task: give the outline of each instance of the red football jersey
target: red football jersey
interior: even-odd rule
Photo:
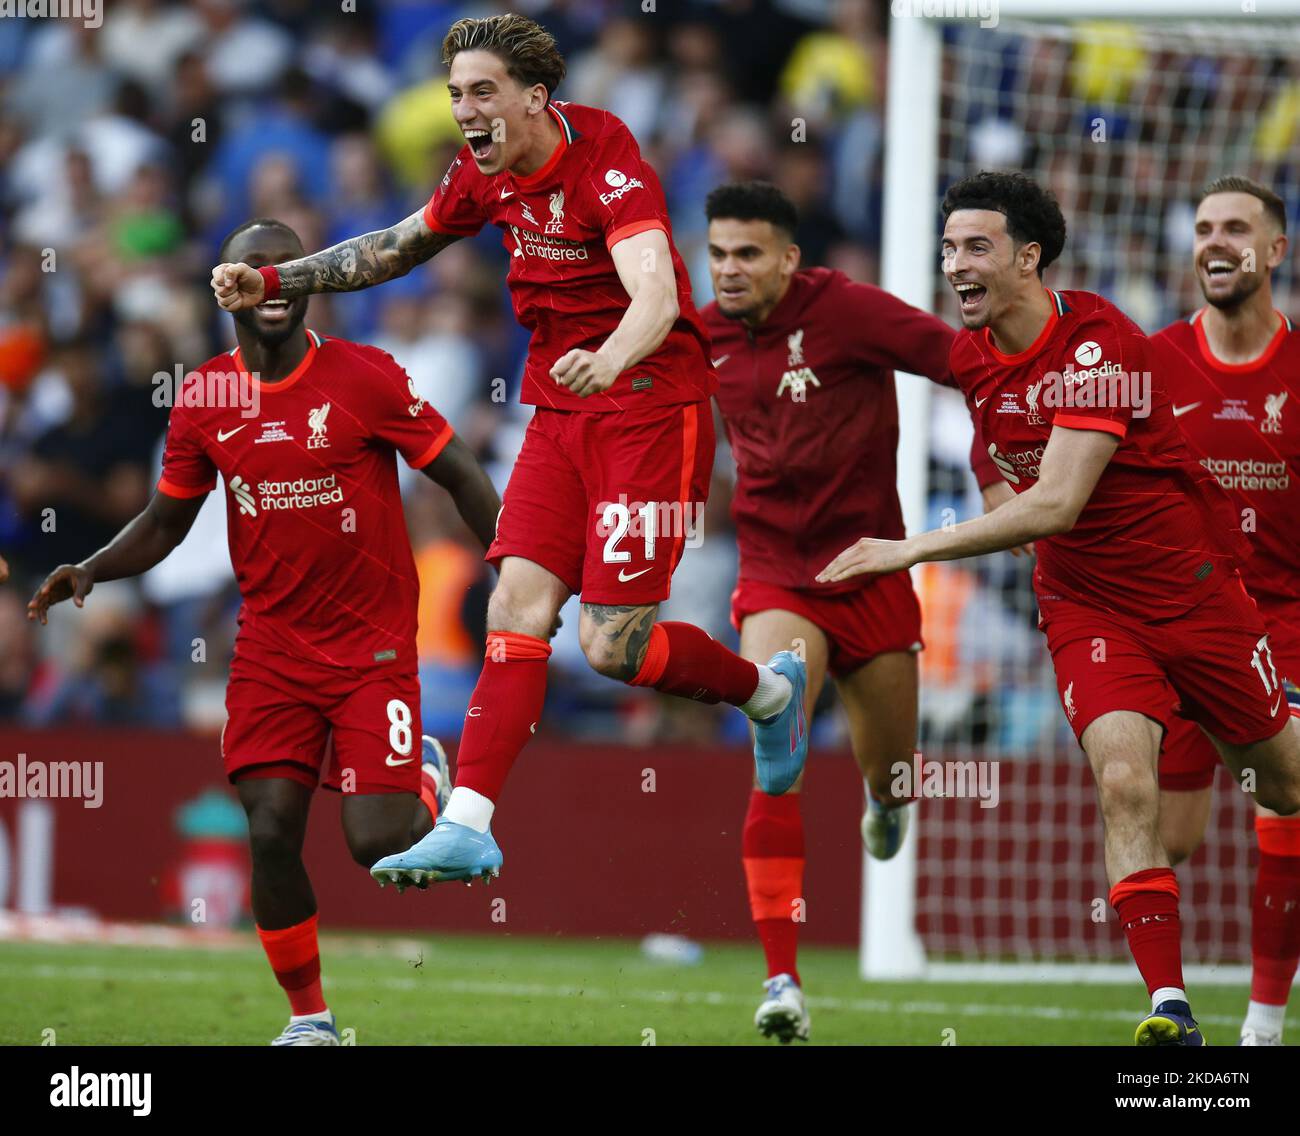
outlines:
[[[1259,359],[1238,366],[1216,360],[1206,338],[1199,313],[1171,325],[1153,337],[1153,342],[1170,355],[1168,370],[1173,413],[1195,456],[1233,501],[1241,527],[1254,552],[1242,563],[1242,574],[1273,636],[1275,650],[1289,659],[1300,659],[1300,332],[1279,312],[1280,327]]]
[[[899,424],[894,375],[895,367],[952,386],[948,357],[954,333],[947,324],[876,287],[855,282],[836,270],[813,268],[794,273],[788,289],[764,322],[752,331],[741,321],[726,318],[713,301],[701,310],[713,344],[713,363],[719,377],[718,399],[739,473],[731,510],[737,526],[741,579],[828,592],[847,592],[864,586],[864,578],[818,585],[815,574],[860,536],[900,539],[904,534],[896,471]],[[984,455],[991,474],[981,481],[996,480],[997,471]]]
[[[180,498],[210,492],[220,471],[228,491],[228,536],[232,560],[243,599],[236,651],[246,653],[261,645],[339,666],[362,667],[391,659],[415,662],[418,583],[398,487],[395,451],[418,469],[432,462],[454,435],[446,420],[417,395],[406,373],[387,353],[372,347],[308,333],[308,353],[289,377],[265,384],[246,374],[238,349],[209,360],[185,378],[170,416],[159,491]]]
[[[708,399],[716,384],[708,363],[708,339],[692,301],[688,275],[673,243],[665,200],[657,175],[642,158],[635,139],[619,119],[603,110],[552,100],[547,109],[561,129],[561,141],[547,162],[530,176],[517,178],[508,171],[487,178],[478,171],[468,145],[464,146],[425,207],[424,218],[432,229],[462,236],[475,235],[486,222],[499,225],[511,261],[507,279],[517,320],[532,333],[520,397],[524,403],[569,410],[615,411],[653,404],[670,405]],[[617,327],[630,302],[609,250],[622,239],[653,229],[664,230],[671,250],[680,314],[661,347],[621,374],[609,390],[583,399],[559,385],[548,375],[553,364],[570,349],[597,350]]]
[[[1188,610],[1234,575],[1242,548],[1240,529],[1233,533],[1227,501],[1195,459],[1181,435],[1168,398],[1165,371],[1145,334],[1104,298],[1084,291],[1049,292],[1053,313],[1037,340],[1022,353],[1009,357],[995,348],[987,330],[958,332],[952,351],[952,369],[978,419],[991,456],[1018,494],[1034,484],[1052,425],[1109,432],[1121,441],[1071,531],[1036,541],[1035,587],[1040,597],[1058,596],[1145,621],[1173,616]]]

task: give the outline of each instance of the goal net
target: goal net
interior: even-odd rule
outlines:
[[[1150,333],[1201,305],[1191,266],[1195,192],[1214,175],[1243,172],[1277,188],[1295,213],[1300,203],[1300,21],[1242,12],[1242,3],[1129,4],[1097,0],[1080,10],[1101,15],[1065,22],[1061,5],[1003,2],[994,27],[969,19],[915,18],[905,13],[943,7],[893,4],[885,192],[884,286],[958,324],[956,306],[938,268],[939,201],[946,186],[979,168],[1020,169],[1049,185],[1060,201],[1070,232],[1062,259],[1047,272],[1050,287],[1102,292]],[[1032,562],[1006,554],[924,567],[914,574],[924,607],[927,648],[921,659],[921,753],[925,762],[986,762],[979,796],[922,798],[907,854],[884,866],[865,860],[862,963],[867,977],[957,974],[996,977],[1007,963],[1048,975],[1047,963],[1079,963],[1094,976],[1132,977],[1123,936],[1108,905],[1100,820],[1089,770],[1061,711],[1030,585]],[[1251,804],[1221,768],[1205,844],[1178,872],[1183,901],[1185,959],[1201,975],[1247,960],[1254,846]],[[960,395],[900,379],[902,424],[901,481],[910,532],[977,514],[982,505],[966,464],[971,424]],[[1278,305],[1295,312],[1295,261],[1274,276]],[[1153,19],[1153,15],[1203,9],[1205,18]]]

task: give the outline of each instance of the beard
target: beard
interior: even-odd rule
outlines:
[[[243,309],[233,314],[235,322],[250,332],[264,348],[276,348],[283,344],[300,329],[304,321],[307,307],[307,299],[301,297],[290,302],[289,317],[280,325],[268,327],[260,322],[255,309]]]
[[[1238,282],[1227,295],[1212,297],[1205,293],[1203,287],[1203,295],[1207,303],[1221,311],[1230,312],[1240,308],[1262,285],[1266,275],[1260,272],[1248,273],[1239,273]]]

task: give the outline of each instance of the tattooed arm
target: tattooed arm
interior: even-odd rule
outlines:
[[[407,274],[412,269],[460,238],[430,229],[420,210],[390,228],[347,240],[320,252],[277,266],[280,279],[280,297],[288,299],[316,293],[361,290]],[[256,306],[264,300],[264,280],[257,268],[244,264],[223,263],[213,269],[211,284],[218,304],[224,310],[232,312]]]

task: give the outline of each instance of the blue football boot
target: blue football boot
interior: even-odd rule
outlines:
[[[498,875],[503,862],[502,853],[490,831],[483,833],[440,816],[432,830],[407,851],[382,858],[369,871],[382,888],[386,883],[394,883],[400,891],[411,885],[423,888],[434,882],[459,881],[471,883],[474,878],[482,878],[485,884]]]
[[[790,681],[793,692],[784,710],[770,718],[753,721],[755,739],[754,752],[756,771],[760,788],[769,795],[780,795],[789,790],[803,771],[808,751],[808,731],[804,703],[806,683],[806,664],[790,650],[775,653],[767,665]]]

